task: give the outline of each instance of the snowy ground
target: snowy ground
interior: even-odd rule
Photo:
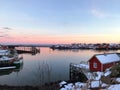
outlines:
[[[60,90],[89,90],[91,89],[87,88],[87,83],[76,82],[75,84],[71,83],[64,85],[63,84],[63,88],[62,86]],[[101,87],[106,87],[106,89],[101,89],[104,90],[120,90],[120,84],[117,84],[108,86],[107,84],[103,83]],[[97,81],[93,81],[92,84],[92,88],[99,87],[99,82]]]
[[[94,72],[92,73],[88,72],[87,75],[89,76],[86,76],[90,78],[88,78],[88,82],[84,83],[80,82],[72,83],[68,83],[64,81],[60,83],[60,85],[61,89],[59,90],[91,90],[88,88],[97,88],[102,87],[107,89],[101,89],[104,90],[120,90],[120,84],[109,85],[105,83],[104,83],[100,80],[101,78],[101,76],[105,76],[105,77],[111,74],[111,72],[108,68],[105,72]],[[79,68],[83,67],[87,69],[88,67],[89,66],[85,65],[81,64],[83,65],[76,65],[76,67],[81,67]],[[120,78],[116,78],[116,81],[119,82],[120,82]]]

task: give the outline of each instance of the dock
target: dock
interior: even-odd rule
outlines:
[[[13,47],[17,50],[18,54],[26,53],[34,55],[38,53],[40,53],[40,47],[36,45],[0,45],[2,46],[9,47]]]
[[[18,53],[20,54],[24,53],[28,53],[33,55],[37,53],[40,53],[40,48],[34,47],[15,47]]]
[[[76,82],[77,81],[86,82],[88,80],[88,76],[87,75],[89,71],[89,69],[88,65],[82,64],[76,64],[70,63],[70,68],[69,73],[70,77],[69,75],[70,79],[70,81]]]

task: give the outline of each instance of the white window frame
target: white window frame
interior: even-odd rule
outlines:
[[[97,68],[97,63],[95,61],[93,64],[93,68]]]

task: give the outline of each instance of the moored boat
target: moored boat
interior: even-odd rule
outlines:
[[[10,69],[15,68],[21,64],[22,62],[23,57],[18,55],[16,51],[13,47],[11,48],[10,46],[8,49],[4,50],[1,49],[0,52],[0,69]]]

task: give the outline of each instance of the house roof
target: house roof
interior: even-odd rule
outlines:
[[[103,54],[98,54],[94,56],[103,64],[114,62],[120,61],[120,56],[118,54],[114,53],[107,53]]]

